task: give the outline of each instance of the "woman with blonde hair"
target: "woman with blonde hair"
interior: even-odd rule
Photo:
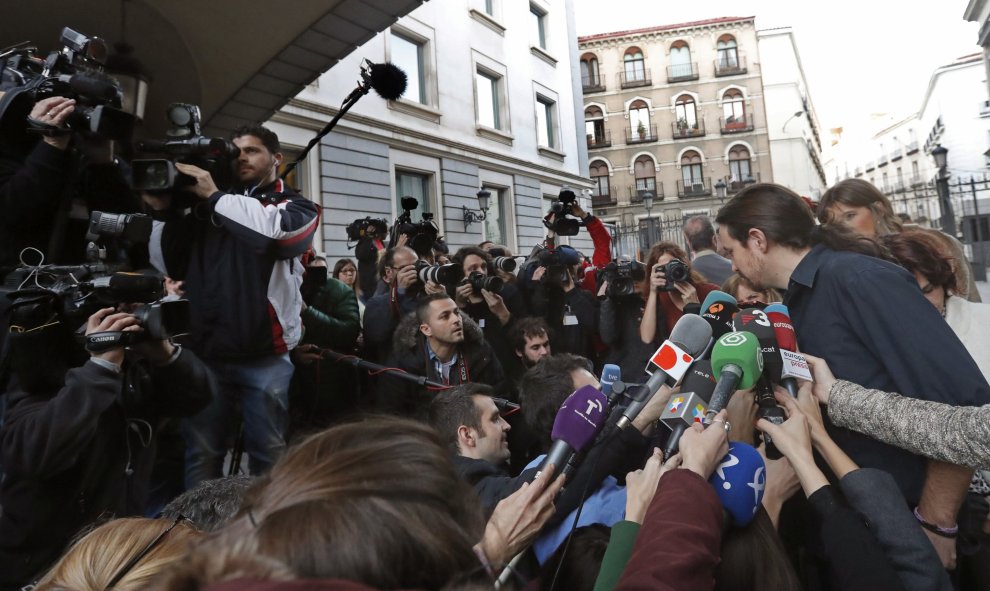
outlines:
[[[77,541],[39,582],[34,591],[102,591],[106,590],[125,591],[144,589],[164,570],[184,558],[191,544],[205,536],[181,516],[173,520],[138,518],[123,518],[110,521],[94,529]]]
[[[735,298],[739,303],[750,302],[761,302],[766,304],[782,302],[782,297],[779,291],[773,288],[767,288],[761,291],[754,288],[747,280],[737,273],[733,273],[722,285],[721,290]]]
[[[904,228],[886,196],[869,182],[855,178],[841,181],[826,191],[822,197],[818,209],[818,218],[821,224],[837,224],[845,226],[862,236],[873,239],[902,232]],[[937,241],[941,255],[953,259],[953,271],[956,277],[957,294],[973,302],[980,302],[981,298],[975,284],[961,244],[954,237],[936,230],[928,230],[919,227],[911,229],[928,233]]]

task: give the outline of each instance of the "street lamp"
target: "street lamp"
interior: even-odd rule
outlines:
[[[947,157],[948,149],[939,144],[930,151],[937,169],[936,186],[942,213],[941,221],[942,231],[954,237],[956,236],[956,227],[952,205],[950,199],[949,182],[949,176],[947,170]]]
[[[489,201],[491,194],[489,191],[482,189],[476,193],[478,200],[480,213],[469,209],[465,206],[462,206],[462,210],[465,232],[471,223],[479,223],[486,220]]]
[[[720,200],[723,204],[726,196],[727,186],[723,179],[720,178],[715,184],[714,187],[716,191],[716,195]]]
[[[782,127],[782,132],[786,131],[786,127],[787,125],[792,119],[803,116],[806,113],[802,110],[796,112],[786,120]]]

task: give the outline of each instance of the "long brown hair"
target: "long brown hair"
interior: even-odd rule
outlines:
[[[943,288],[948,292],[956,293],[957,285],[957,280],[954,268],[954,258],[943,254],[941,244],[930,232],[921,230],[910,230],[894,235],[882,236],[881,241],[892,254],[894,261],[912,273],[917,272],[926,278],[932,285]]]
[[[835,223],[834,205],[839,204],[856,207],[865,207],[871,212],[874,223],[874,231],[877,236],[882,236],[902,232],[902,226],[889,201],[873,184],[861,179],[854,178],[841,181],[830,188],[822,195],[818,209],[818,219],[823,224],[830,224]]]
[[[832,224],[825,226],[817,226],[810,208],[797,194],[784,186],[768,183],[757,183],[742,190],[719,211],[716,221],[721,227],[725,227],[731,237],[744,244],[748,241],[749,230],[753,228],[761,230],[769,240],[776,244],[796,249],[808,248],[821,243],[832,250],[850,251],[885,259],[889,258],[884,249],[871,239],[858,235],[843,226]]]
[[[238,517],[197,553],[222,555],[234,567],[247,556],[258,556],[284,566],[298,578],[341,578],[381,589],[404,588],[438,589],[457,576],[482,569],[471,547],[482,537],[484,522],[476,495],[455,470],[448,452],[438,434],[424,424],[398,418],[378,417],[340,425],[314,435],[290,449],[248,494]],[[223,565],[201,564],[211,576],[217,581],[229,576]],[[176,575],[189,579],[189,572]]]
[[[647,279],[643,284],[643,290],[642,295],[644,299],[648,298],[652,287],[648,278],[654,266],[662,255],[668,254],[674,258],[678,259],[688,265],[690,269],[689,282],[696,286],[709,282],[706,278],[694,269],[690,264],[690,260],[686,252],[678,244],[668,241],[661,241],[652,246],[647,257],[646,267]]]

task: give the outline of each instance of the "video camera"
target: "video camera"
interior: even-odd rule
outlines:
[[[578,234],[580,227],[584,224],[579,220],[566,217],[569,216],[574,216],[573,210],[577,197],[573,191],[566,187],[561,189],[556,199],[550,203],[550,212],[544,220],[544,225],[558,235],[563,236],[573,236]],[[552,215],[554,219],[552,222],[548,219]]]
[[[547,268],[540,281],[546,285],[561,287],[570,280],[570,267],[580,264],[580,257],[576,250],[565,246],[561,246],[556,248],[540,250],[537,256],[538,265]]]
[[[608,282],[608,286],[606,290],[606,296],[612,298],[618,298],[636,295],[635,283],[644,279],[646,275],[645,266],[637,260],[623,262],[613,261],[607,264],[603,270],[602,279]]]
[[[65,26],[60,35],[61,50],[51,52],[46,58],[40,57],[37,48],[25,42],[0,50],[0,132],[8,137],[26,138],[24,123],[37,100],[58,96],[74,99],[76,103],[73,112],[65,122],[69,130],[105,139],[126,140],[132,136],[136,117],[121,109],[123,95],[120,85],[102,70],[107,58],[107,44],[98,37],[90,38]],[[65,133],[46,124],[29,120],[27,131],[47,135]]]
[[[403,212],[397,219],[392,228],[389,246],[391,248],[397,245],[399,236],[404,235],[408,236],[407,244],[421,257],[431,257],[434,245],[439,238],[439,228],[433,220],[433,214],[424,212],[421,221],[416,223],[412,222],[411,214],[419,205],[418,200],[412,197],[403,197],[400,202]]]
[[[663,274],[667,281],[665,286],[657,289],[660,291],[676,291],[675,283],[684,282],[688,281],[690,276],[690,267],[685,263],[678,259],[673,259],[666,264],[660,267],[657,271]]]
[[[180,173],[175,167],[176,162],[194,165],[209,172],[218,187],[230,187],[233,183],[233,164],[241,151],[229,140],[217,137],[210,138],[202,135],[200,110],[198,106],[185,103],[171,103],[166,111],[171,127],[165,140],[138,141],[137,149],[142,155],[158,154],[165,158],[148,159],[137,159],[132,162],[132,188],[141,191],[163,191],[196,184],[193,177]]]
[[[388,231],[388,224],[386,220],[379,218],[372,218],[368,215],[367,217],[355,220],[346,227],[347,236],[349,241],[356,242],[366,238],[384,238]]]
[[[441,265],[434,265],[424,260],[418,260],[415,264],[417,276],[422,283],[431,282],[447,286],[455,286],[460,283],[464,276],[462,266],[452,263]]]

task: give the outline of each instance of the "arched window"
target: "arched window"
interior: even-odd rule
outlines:
[[[697,151],[689,150],[682,155],[680,163],[681,165],[682,178],[685,192],[691,192],[695,185],[703,185],[702,157]]]
[[[647,141],[651,139],[653,134],[651,127],[650,116],[648,105],[643,100],[637,100],[630,104],[629,112],[630,130],[630,138],[634,141]]]
[[[722,106],[725,129],[739,129],[746,127],[745,101],[741,92],[737,89],[730,89],[723,94]]]
[[[645,62],[643,52],[637,47],[629,47],[624,54],[624,74],[626,82],[645,81],[646,77],[645,70]]]
[[[694,99],[691,95],[685,94],[678,97],[675,102],[675,136],[686,137],[693,135],[694,130],[698,129],[698,124],[696,106]]]
[[[593,197],[603,198],[606,202],[610,200],[609,170],[607,163],[601,160],[594,160],[589,166],[589,174],[594,184],[593,193]]]
[[[650,156],[644,154],[636,158],[634,165],[635,182],[636,196],[637,200],[641,200],[646,192],[651,192],[656,198],[656,171],[654,159]]]
[[[598,61],[596,55],[591,53],[587,53],[582,56],[580,61],[582,81],[583,88],[594,88],[600,86],[600,82]]]
[[[747,184],[754,182],[751,170],[751,158],[749,150],[745,146],[737,145],[731,148],[729,152],[730,186],[730,190],[739,190]]]
[[[736,41],[732,35],[721,35],[717,42],[717,67],[720,69],[734,69],[739,67],[738,50]]]
[[[603,110],[596,106],[589,106],[585,111],[586,130],[587,142],[589,148],[605,147],[609,144],[605,129]]]
[[[684,40],[678,40],[672,44],[670,52],[670,80],[685,79],[689,79],[694,77],[694,70],[692,62],[690,47]]]

